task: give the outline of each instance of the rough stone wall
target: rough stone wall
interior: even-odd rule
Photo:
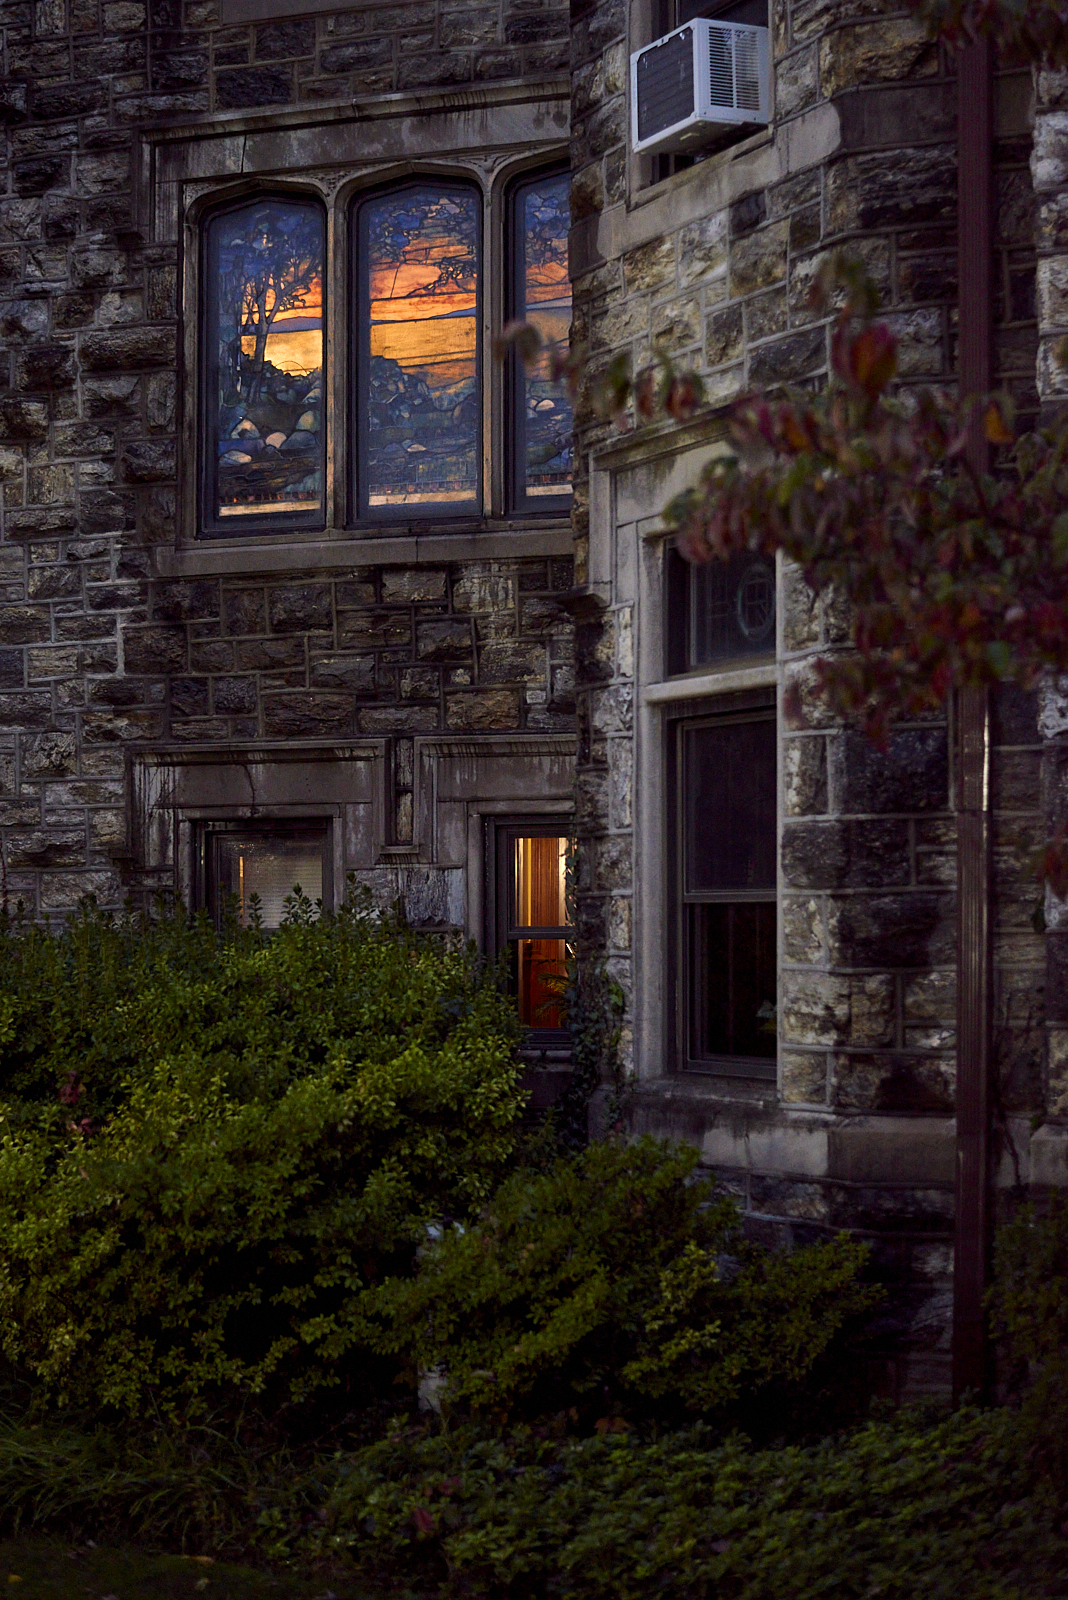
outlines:
[[[911,1347],[937,1387],[947,1348],[952,1235],[956,921],[951,724],[945,717],[898,728],[885,758],[835,723],[814,689],[813,660],[848,637],[844,619],[786,571],[780,677],[791,716],[783,718],[781,1050],[779,1096],[758,1098],[710,1081],[649,1082],[673,1067],[653,1052],[635,1060],[634,1126],[692,1137],[747,1209],[787,1234],[847,1224],[876,1239],[883,1273],[900,1285],[890,1330],[899,1347]],[[929,43],[913,22],[877,0],[773,0],[776,125],[772,144],[739,145],[644,191],[640,163],[628,165],[625,84],[627,14],[619,3],[575,0],[573,29],[576,324],[601,369],[621,351],[639,366],[657,345],[704,374],[713,405],[752,385],[826,381],[827,332],[806,303],[816,263],[832,247],[861,255],[878,284],[886,316],[899,338],[904,382],[953,386],[956,362],[956,87],[953,54]],[[615,602],[627,528],[607,559],[597,549],[609,537],[580,486],[575,563],[591,589],[577,653],[579,835],[588,860],[582,884],[580,932],[592,951],[610,945],[613,972],[628,996],[624,1053],[637,1003],[630,977],[643,904],[634,900],[635,818],[650,815],[625,759],[638,725],[629,630],[638,638],[649,621]],[[1028,1119],[1043,1114],[1044,943],[1033,922],[1038,895],[1026,856],[1041,832],[1040,739],[1031,698],[1003,694],[996,700],[992,760],[997,1145],[1001,1183],[1027,1182],[1032,1160]],[[1012,392],[1025,425],[1037,409],[1030,73],[1007,64],[997,77],[995,381]],[[587,461],[611,432],[588,407],[579,416]],[[1062,224],[1060,203],[1046,218],[1048,247]]]
[[[124,752],[144,741],[241,743],[374,732],[404,739],[416,731],[558,728],[569,721],[569,624],[555,600],[571,581],[569,561],[441,564],[428,571],[352,565],[324,575],[300,568],[256,578],[157,581],[153,547],[174,541],[179,260],[173,246],[147,243],[134,206],[131,155],[138,127],[326,103],[550,73],[567,63],[567,12],[542,0],[509,0],[493,8],[418,0],[224,29],[214,0],[9,0],[0,6],[0,114],[4,154],[0,196],[0,478],[3,526],[0,550],[0,820],[6,893],[40,912],[67,909],[87,889],[114,905],[137,876],[125,854]],[[402,840],[407,821],[401,750],[395,831]]]
[[[411,736],[429,732],[566,731],[572,726],[571,625],[558,600],[572,582],[570,560],[450,564],[431,568],[353,568],[328,577],[294,572],[266,580],[111,581],[115,544],[101,539],[95,547],[100,582],[86,582],[84,541],[57,540],[34,547],[28,568],[24,549],[12,548],[5,573],[35,596],[33,605],[8,606],[0,619],[8,643],[3,658],[8,678],[21,686],[0,701],[9,728],[3,808],[8,895],[36,912],[63,911],[89,890],[113,905],[138,879],[137,862],[125,862],[124,750],[142,743],[240,746],[253,742],[385,736],[395,739],[395,843],[411,841]]]

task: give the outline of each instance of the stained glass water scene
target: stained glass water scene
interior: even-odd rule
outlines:
[[[216,341],[213,407],[215,419],[215,515],[224,522],[265,514],[319,512],[323,499],[323,214],[316,205],[267,199],[225,213],[211,222],[209,257]]]
[[[480,401],[478,346],[479,198],[471,191],[418,185],[365,202],[361,212],[361,244],[369,309],[369,343],[364,380],[364,492],[370,508],[430,504],[475,506],[479,489]]]
[[[517,317],[534,325],[546,342],[566,350],[570,331],[572,302],[568,266],[568,246],[570,178],[565,173],[526,185],[517,194],[519,245],[521,272]],[[573,410],[565,385],[551,380],[548,353],[543,353],[536,364],[526,368],[521,378],[522,442],[518,489],[521,496],[539,498],[563,496],[571,493]]]

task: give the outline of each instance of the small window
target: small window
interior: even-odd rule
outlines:
[[[496,926],[498,947],[505,954],[510,990],[516,999],[521,1022],[531,1031],[532,1043],[549,1045],[566,1036],[564,990],[567,978],[568,947],[571,936],[567,915],[567,876],[570,842],[555,826],[526,823],[496,827]]]
[[[360,515],[382,516],[434,513],[477,513],[481,507],[482,387],[480,347],[481,201],[475,190],[460,186],[422,183],[370,197],[357,208],[356,219],[358,373],[356,482]]]
[[[776,740],[774,715],[770,713],[679,723],[676,762],[679,799],[679,879],[683,1061],[686,1068],[735,1076],[774,1078],[777,1049],[776,829]]]
[[[207,223],[204,282],[207,335],[202,412],[206,425],[202,440],[203,523],[207,531],[238,534],[269,519],[284,519],[286,526],[323,523],[324,408],[323,275],[325,225],[322,209],[314,202],[270,196],[217,213]]]
[[[667,550],[666,643],[666,671],[669,676],[713,664],[757,656],[774,656],[776,645],[776,581],[773,561],[763,556],[745,553],[696,565],[684,559],[675,549]]]
[[[548,343],[566,349],[570,336],[572,297],[568,266],[568,232],[570,224],[570,176],[559,172],[525,182],[512,191],[512,288],[510,314],[514,319],[531,323]],[[530,368],[513,359],[511,380],[512,400],[511,500],[514,511],[563,509],[570,503],[573,463],[573,408],[565,384],[552,381],[547,352]]]
[[[276,929],[284,919],[289,899],[298,893],[327,907],[332,903],[328,843],[329,831],[327,823],[252,825],[235,824],[206,824],[202,834],[201,871],[204,893],[202,897],[217,921],[231,905],[240,922],[248,925],[257,911],[263,928]]]

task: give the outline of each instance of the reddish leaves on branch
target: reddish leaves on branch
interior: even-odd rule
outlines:
[[[783,554],[800,566],[812,590],[840,597],[853,621],[850,647],[818,663],[820,682],[836,711],[860,721],[882,746],[893,718],[933,711],[953,686],[1009,682],[1029,688],[1045,670],[1068,670],[1068,429],[1014,440],[1004,401],[961,407],[928,389],[905,401],[888,392],[896,371],[896,343],[890,329],[873,318],[874,293],[859,267],[837,258],[824,264],[813,292],[817,310],[841,300],[832,335],[832,380],[821,395],[742,396],[727,413],[733,451],[711,461],[698,483],[674,500],[664,513],[689,558],[702,562],[745,550]],[[996,476],[975,473],[966,454],[970,430],[980,428],[995,446],[1014,447]]]

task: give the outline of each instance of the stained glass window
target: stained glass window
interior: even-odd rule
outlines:
[[[566,173],[538,178],[519,187],[513,196],[515,251],[514,317],[536,326],[546,342],[566,350],[570,333],[572,298],[568,267],[568,231],[570,223],[570,177]],[[516,368],[513,498],[517,509],[534,508],[571,496],[573,410],[565,385],[553,381],[547,352],[533,366]]]
[[[324,218],[320,207],[310,202],[265,198],[215,216],[208,225],[207,293],[210,330],[204,411],[209,421],[205,466],[206,516],[218,532],[238,531],[249,518],[281,515],[319,521],[323,506],[323,288]]]
[[[360,207],[357,245],[362,291],[361,337],[363,341],[359,403],[361,505],[372,512],[426,505],[475,510],[480,500],[481,370],[479,355],[479,295],[480,199],[474,191],[455,186],[419,184],[371,198]]]

